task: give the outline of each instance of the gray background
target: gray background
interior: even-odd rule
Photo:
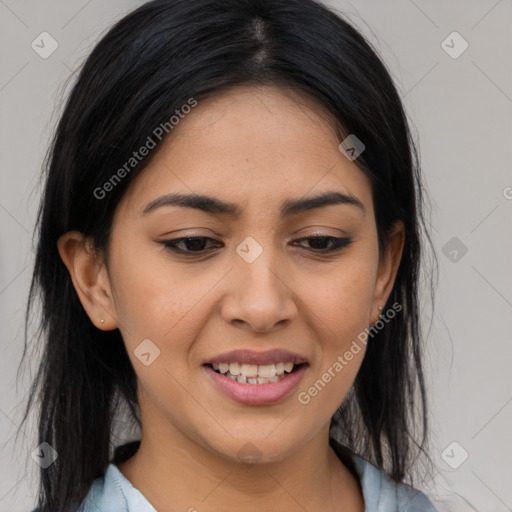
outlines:
[[[369,0],[333,1],[329,4],[342,11],[370,39],[390,68],[404,102],[420,146],[425,185],[431,200],[431,231],[439,261],[439,282],[433,316],[426,300],[424,325],[426,335],[431,317],[426,364],[431,403],[432,455],[436,463],[435,478],[421,487],[441,511],[512,511],[512,400],[511,363],[512,263],[511,86],[511,30],[512,0],[450,1],[404,0],[373,2]],[[61,99],[73,82],[72,74],[101,35],[119,18],[143,2],[132,0],[67,0],[0,0],[0,110],[1,114],[0,261],[0,315],[2,327],[0,369],[0,511],[28,511],[35,501],[37,467],[29,455],[37,445],[33,421],[27,424],[14,444],[29,380],[36,363],[16,380],[23,339],[23,316],[33,260],[32,231],[41,190],[37,181],[49,138],[58,116]],[[58,42],[58,48],[49,58],[43,60],[30,45],[45,30]],[[455,59],[444,50],[459,53],[462,41],[447,37],[456,30],[470,46]],[[461,464],[465,451],[469,457]]]

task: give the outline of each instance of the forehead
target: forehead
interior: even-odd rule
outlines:
[[[259,207],[277,209],[286,198],[305,196],[328,190],[334,190],[358,197],[371,210],[371,184],[362,171],[340,151],[332,119],[320,104],[305,94],[264,86],[240,86],[202,100],[190,112],[182,118],[162,144],[150,164],[132,183],[122,206],[140,214],[148,202],[163,194],[176,192],[205,194],[242,205],[252,203]]]

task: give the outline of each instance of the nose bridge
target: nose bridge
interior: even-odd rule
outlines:
[[[273,242],[269,236],[256,235],[258,240],[252,236],[247,236],[236,248],[237,258],[235,263],[236,271],[241,282],[245,282],[253,291],[257,289],[264,293],[278,292],[279,287],[276,268],[280,257],[278,252],[278,248],[275,248]],[[252,290],[247,290],[249,294]]]
[[[295,309],[289,288],[285,283],[279,268],[280,255],[279,248],[274,247],[269,237],[260,237],[261,243],[254,237],[248,235],[236,248],[236,257],[234,261],[233,278],[234,285],[231,289],[230,296],[223,308],[223,314],[227,322],[241,322],[245,325],[249,325],[253,330],[262,331],[270,329],[284,320],[289,320],[295,315]]]

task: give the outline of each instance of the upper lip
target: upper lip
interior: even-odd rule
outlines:
[[[284,349],[275,349],[259,352],[247,349],[240,350],[235,350],[218,355],[208,360],[203,364],[224,363],[231,363],[236,362],[242,364],[263,365],[281,362],[291,362],[294,364],[300,364],[308,362],[306,358],[296,353],[294,353]]]

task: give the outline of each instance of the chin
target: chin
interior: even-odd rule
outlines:
[[[235,462],[241,462],[247,465],[273,463],[283,461],[292,453],[301,447],[294,444],[289,436],[282,438],[259,437],[255,436],[251,437],[246,434],[243,436],[230,438],[224,442],[219,446],[215,443],[208,443],[211,448],[218,454],[225,458]]]

